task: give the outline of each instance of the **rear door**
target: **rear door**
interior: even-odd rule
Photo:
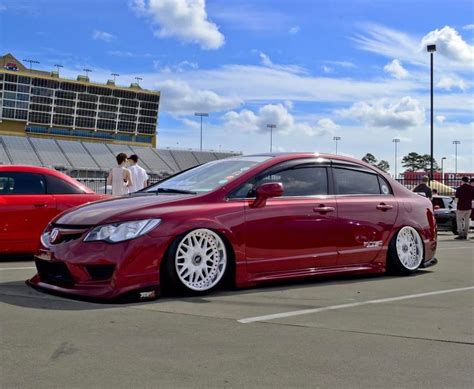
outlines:
[[[388,240],[398,215],[398,204],[387,181],[381,176],[370,170],[358,165],[339,165],[335,164],[332,169],[333,173],[337,204],[339,225],[338,264],[342,266],[371,263],[385,246],[389,244]]]
[[[47,223],[57,213],[55,200],[53,196],[46,193],[46,186],[45,177],[40,174],[24,172],[0,172],[0,254],[13,253],[26,253],[34,251],[38,245],[40,235]]]

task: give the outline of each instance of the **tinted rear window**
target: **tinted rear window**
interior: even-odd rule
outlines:
[[[336,194],[343,195],[354,195],[365,194],[370,195],[377,194],[381,194],[381,192],[378,175],[367,172],[341,168],[334,168],[334,174],[336,189]]]
[[[33,173],[13,172],[2,172],[0,175],[0,195],[17,195],[40,194],[46,194],[46,187],[43,175]]]

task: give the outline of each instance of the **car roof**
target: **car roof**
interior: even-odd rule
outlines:
[[[95,193],[91,189],[79,182],[73,178],[61,172],[51,168],[29,165],[0,165],[0,171],[9,172],[22,172],[52,175],[68,182],[75,186],[79,187],[87,193]]]

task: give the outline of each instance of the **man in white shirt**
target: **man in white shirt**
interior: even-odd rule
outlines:
[[[147,186],[148,186],[148,181],[149,177],[145,170],[140,166],[138,164],[138,159],[139,159],[137,155],[133,154],[128,157],[129,165],[129,170],[131,174],[132,178],[132,186],[129,187],[129,192],[132,193],[140,190]]]

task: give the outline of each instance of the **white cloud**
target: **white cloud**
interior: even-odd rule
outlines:
[[[0,5],[0,12],[3,12],[7,10],[7,7],[5,5],[1,4]]]
[[[390,74],[397,79],[402,79],[407,77],[408,76],[408,72],[402,65],[398,59],[394,59],[393,61],[384,66],[384,70],[385,72]]]
[[[464,30],[469,30],[467,31],[471,30],[474,30],[474,24],[469,24],[467,25],[466,25],[462,27]]]
[[[301,29],[300,26],[295,26],[291,27],[288,31],[288,33],[293,35],[298,33]]]
[[[442,76],[438,83],[436,85],[437,87],[450,91],[454,88],[457,88],[463,91],[466,89],[466,85],[465,81],[459,78],[455,77],[446,76]]]
[[[276,125],[275,132],[284,134],[297,133],[303,134],[311,136],[331,133],[339,127],[331,119],[325,118],[319,120],[314,126],[309,123],[297,121],[293,115],[289,112],[287,107],[281,104],[267,104],[259,109],[257,113],[244,108],[239,112],[233,111],[227,112],[223,117],[225,127],[237,131],[253,131],[263,133],[269,132],[268,124],[272,124]]]
[[[133,53],[128,51],[111,50],[106,52],[108,53],[106,54],[119,57],[133,57],[134,55]]]
[[[437,115],[435,118],[437,122],[441,124],[445,121],[446,117],[446,116],[441,115]]]
[[[155,36],[162,38],[167,37],[175,37],[182,41],[199,44],[204,49],[209,50],[218,49],[224,44],[225,40],[224,36],[219,30],[217,25],[209,20],[206,11],[206,7],[205,0],[131,0],[131,7],[138,15],[142,15],[151,19],[152,23],[159,28],[154,32]]]
[[[154,60],[153,63],[154,68],[158,70],[162,73],[167,74],[178,73],[182,73],[189,70],[195,70],[199,68],[199,67],[198,63],[189,61],[188,60],[184,60],[174,65],[170,65],[162,67],[160,61],[158,60]]]
[[[331,67],[324,65],[322,67],[323,72],[326,73],[330,73],[334,71],[335,70]]]
[[[374,102],[360,102],[353,104],[350,109],[340,111],[341,116],[357,119],[367,127],[376,127],[389,128],[401,130],[411,127],[423,125],[425,118],[425,114],[424,109],[416,99],[407,96],[402,98],[397,102],[391,103],[385,100],[381,100]]]
[[[439,30],[437,29],[430,32],[422,38],[421,43],[424,48],[429,44],[436,44],[437,52],[442,55],[452,60],[472,65],[472,61],[474,60],[474,47],[465,42],[457,31],[451,27],[446,26]]]
[[[323,61],[323,62],[331,65],[338,66],[346,68],[356,68],[356,66],[353,62],[347,61],[340,61],[328,60]]]
[[[206,90],[193,89],[186,82],[178,80],[165,80],[167,81],[155,83],[156,88],[161,91],[162,100],[161,101],[161,107],[163,111],[177,115],[182,115],[193,114],[198,111],[207,112],[218,112],[236,108],[243,103],[241,99],[236,97],[223,97],[212,91]]]
[[[277,70],[293,73],[306,73],[305,69],[297,65],[284,65],[274,64],[268,55],[262,52],[259,52],[259,56],[261,61],[261,64],[266,67]]]
[[[105,42],[109,43],[116,39],[116,36],[107,32],[98,30],[94,30],[93,35],[93,39],[96,40],[101,40]]]

